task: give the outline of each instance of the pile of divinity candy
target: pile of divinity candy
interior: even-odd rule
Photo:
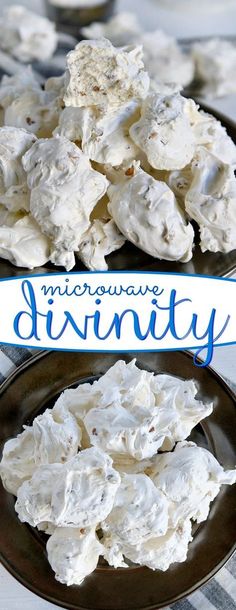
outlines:
[[[123,246],[126,240],[155,258],[185,263],[192,259],[196,238],[196,224],[200,231],[200,246],[202,251],[228,253],[236,248],[236,179],[234,173],[236,161],[236,147],[223,126],[212,116],[200,110],[194,101],[181,96],[179,85],[151,80],[144,67],[142,45],[115,47],[107,38],[81,41],[67,56],[67,70],[61,77],[49,78],[42,87],[30,66],[14,76],[4,76],[0,86],[1,127],[0,132],[0,255],[15,265],[31,269],[44,265],[49,261],[70,271],[79,258],[88,269],[104,271],[108,268],[106,257]]]
[[[130,562],[165,572],[171,564],[186,561],[189,545],[193,538],[193,525],[207,520],[212,501],[218,496],[222,485],[236,483],[236,470],[224,470],[213,455],[206,449],[186,440],[195,426],[213,412],[213,404],[207,404],[198,399],[198,389],[194,381],[163,374],[158,375],[139,369],[135,362],[117,361],[103,376],[93,383],[81,383],[77,388],[65,390],[52,408],[35,418],[31,426],[25,426],[23,433],[5,443],[0,469],[0,473],[4,487],[17,497],[15,508],[20,521],[48,534],[47,549],[48,560],[58,580],[67,585],[80,585],[96,568],[101,556],[114,568],[129,568]]]

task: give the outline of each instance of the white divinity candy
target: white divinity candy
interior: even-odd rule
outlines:
[[[213,405],[196,400],[197,388],[193,381],[183,381],[172,376],[158,375],[139,369],[134,360],[128,364],[123,361],[119,361],[113,366],[97,381],[92,384],[81,384],[75,389],[66,390],[60,397],[56,403],[53,410],[59,415],[66,410],[70,411],[76,418],[79,424],[82,422],[89,436],[91,444],[101,448],[119,462],[122,458],[141,460],[152,457],[159,449],[170,450],[174,447],[175,442],[187,439],[193,427],[212,412]]]
[[[19,489],[15,507],[21,521],[29,523],[33,527],[45,521],[59,527],[71,527],[80,528],[95,527],[108,516],[112,509],[116,492],[120,483],[120,475],[112,467],[112,459],[95,447],[82,451],[63,465],[58,463],[39,467],[34,473],[30,481],[25,481]]]
[[[106,256],[119,249],[124,245],[125,240],[118,230],[113,220],[103,220],[95,219],[88,230],[84,234],[81,241],[78,254],[85,266],[92,271],[104,271],[108,270],[108,266],[106,262]]]
[[[64,72],[61,76],[49,77],[45,82],[45,83],[44,87],[46,92],[53,94],[55,98],[59,98],[61,102],[61,104],[64,108],[64,104],[62,104],[65,91],[66,78],[66,74]]]
[[[106,23],[102,23],[94,22],[89,26],[82,28],[82,34],[88,39],[100,39],[104,37],[110,40],[113,45],[119,47],[133,43],[142,45],[144,53],[144,61],[145,67],[151,78],[158,82],[168,83],[177,83],[183,87],[187,85],[192,81],[194,74],[194,63],[191,57],[183,53],[175,40],[160,30],[156,30],[152,32],[143,32],[140,24],[135,13],[127,12],[121,12],[114,16]]]
[[[196,67],[196,76],[204,82],[203,93],[211,97],[222,96],[230,94],[236,91],[235,73],[236,69],[236,49],[235,45],[229,41],[215,38],[214,38],[204,42],[202,41],[193,45],[192,54]]]
[[[137,146],[146,153],[149,162],[152,167],[161,170],[175,170],[183,168],[192,160],[195,149],[195,142],[194,135],[191,129],[189,114],[188,113],[189,101],[184,98],[178,92],[171,95],[164,95],[156,93],[149,95],[143,104],[141,114],[141,119],[130,128],[130,133],[131,137]]]
[[[127,568],[130,561],[154,570],[166,571],[173,563],[185,561],[192,536],[192,520],[200,523],[207,518],[211,503],[218,494],[222,485],[236,483],[236,470],[225,471],[210,452],[190,442],[182,442],[190,433],[193,427],[212,412],[213,405],[196,400],[197,388],[194,382],[163,374],[156,375],[146,370],[139,369],[134,360],[127,364],[119,360],[93,384],[81,383],[76,389],[69,389],[60,395],[52,410],[47,410],[19,435],[5,444],[0,472],[4,488],[17,496],[15,509],[21,521],[39,529],[50,536],[47,545],[48,559],[58,581],[69,586],[82,584],[85,578],[95,570],[101,555],[114,568]],[[101,445],[84,449],[85,442],[89,442],[89,434],[91,443]],[[166,453],[157,454],[158,448]],[[112,355],[109,362],[115,362]],[[110,450],[116,461],[109,454]]]
[[[157,404],[164,408],[172,414],[172,423],[170,433],[165,440],[161,448],[164,452],[172,450],[176,442],[184,440],[190,435],[193,428],[213,412],[214,403],[206,403],[197,399],[198,389],[197,384],[192,380],[185,380],[169,375],[160,374],[153,377],[152,389],[156,396]]]
[[[185,199],[186,210],[190,217],[200,225],[201,243],[201,248],[203,252],[207,251],[228,253],[236,248],[236,181],[232,166],[222,163],[219,159],[203,148],[199,147],[192,164],[192,179],[189,190],[187,192]]]
[[[193,100],[189,100],[189,113],[192,130],[193,130],[196,144],[197,147],[202,146],[223,163],[236,166],[236,145],[229,136],[224,126],[212,115],[198,109]],[[192,181],[192,165],[191,163],[184,168],[180,170],[170,172],[167,178],[167,183],[176,196],[178,202],[184,210],[185,208],[185,198],[187,193],[190,188]]]
[[[105,408],[97,407],[90,410],[84,419],[84,424],[89,436],[91,444],[102,449],[118,461],[122,456],[131,457],[139,461],[151,457],[161,448],[164,443],[166,438],[171,437],[171,427],[176,423],[176,414],[164,407],[166,406],[152,408],[151,412],[146,405],[143,407],[136,407],[136,414],[134,409],[126,409],[117,402]],[[171,415],[175,416],[174,421]]]
[[[132,100],[141,100],[145,98],[148,92],[150,82],[148,74],[144,70],[142,47],[138,46],[130,46],[117,49],[111,44],[108,39],[81,41],[67,57],[68,73],[68,85],[64,100],[66,106],[99,106],[106,107],[110,105],[114,105],[118,107],[123,104]]]
[[[16,99],[24,93],[28,91],[42,91],[39,81],[36,78],[35,74],[30,66],[26,66],[21,72],[11,76],[4,75],[1,81],[0,88],[0,105],[5,109]]]
[[[27,184],[27,177],[22,165],[22,157],[31,147],[36,141],[36,137],[25,130],[11,127],[2,127],[0,130],[0,204],[4,205],[10,212],[16,212],[20,210],[29,210],[29,194]]]
[[[77,454],[81,439],[81,431],[74,417],[68,412],[61,413],[59,418],[51,410],[47,410],[42,414],[35,418],[31,427],[26,426],[24,431],[15,438],[6,442],[4,446],[2,460],[0,464],[0,472],[4,486],[7,490],[17,496],[18,489],[24,481],[30,479],[36,469],[40,465],[59,463],[63,463]]]
[[[60,395],[53,408],[53,412],[55,412],[55,417],[59,418],[68,411],[74,415],[80,427],[82,426],[84,417],[88,411],[96,406],[97,402],[102,399],[102,391],[97,388],[96,390],[96,381],[92,384],[88,383],[82,383],[76,388],[71,389],[67,389]]]
[[[102,164],[110,164],[114,166],[120,165],[124,162],[133,160],[138,155],[138,149],[130,137],[129,133],[129,129],[133,122],[139,118],[138,103],[133,100],[118,108],[111,108],[104,112],[100,109],[96,107],[84,108],[65,108],[60,117],[59,126],[54,130],[54,135],[58,134],[66,137],[71,140],[80,144],[83,152],[92,160]]]
[[[23,92],[18,96],[14,100],[5,110],[4,117],[4,124],[15,127],[26,129],[31,132],[36,134],[40,138],[51,137],[53,131],[57,126],[61,109],[58,107],[57,100],[56,101],[53,95],[41,89],[39,90],[28,90]]]
[[[226,128],[213,116],[203,111],[198,111],[195,113],[194,120],[193,129],[197,146],[203,146],[222,162],[228,164],[226,163],[236,166],[236,145],[227,133]]]
[[[84,37],[88,39],[108,38],[114,46],[120,47],[131,44],[132,42],[136,42],[142,30],[135,13],[129,12],[121,12],[111,18],[107,23],[93,22],[91,25],[81,28],[81,32]]]
[[[148,569],[166,571],[174,563],[186,562],[189,544],[192,540],[192,528],[190,520],[187,520],[183,523],[178,525],[177,529],[168,529],[167,533],[163,536],[153,537],[137,545],[124,545],[122,551],[124,556],[131,561],[137,564],[150,568]],[[104,555],[108,562],[117,558],[114,557],[116,549],[112,550],[108,550]],[[117,560],[121,559],[119,553]],[[120,564],[122,568],[125,565]]]
[[[18,220],[20,220],[26,216],[24,215],[26,215],[24,211],[10,212],[5,206],[0,203],[0,227],[4,226],[5,227],[13,227]]]
[[[137,247],[156,258],[172,261],[188,262],[192,257],[194,234],[193,228],[187,221],[177,202],[173,193],[166,183],[157,180],[142,170],[133,168],[133,172],[127,174],[126,180],[120,184],[109,186],[108,193],[110,201],[108,209],[122,234]]]
[[[52,56],[56,49],[58,41],[58,36],[55,30],[55,24],[45,18],[34,13],[19,5],[14,5],[4,10],[3,16],[0,20],[0,47],[18,59],[23,62],[29,62],[35,60],[39,60],[43,61],[48,59]]]
[[[34,457],[34,441],[32,432],[30,428],[26,428],[23,433],[19,434],[16,438],[11,439],[6,442],[3,449],[2,459],[0,465],[0,475],[4,486],[6,490],[14,495],[17,495],[17,491],[24,481],[31,478],[36,468]]]
[[[136,366],[136,359],[128,363],[119,359],[108,371],[92,384],[88,383],[79,384],[77,388],[65,390],[60,396],[54,405],[53,409],[59,416],[66,411],[71,412],[76,418],[79,424],[83,421],[87,413],[98,406],[102,408],[107,407],[115,403],[120,403],[123,408],[127,408],[136,415],[139,408],[144,408],[144,414],[151,413],[156,404],[156,396],[152,390],[151,383],[154,377],[153,373],[141,369]]]
[[[36,465],[51,464],[59,462],[64,463],[77,454],[81,441],[81,431],[74,417],[69,413],[62,413],[60,417],[56,417],[56,414],[51,410],[47,409],[43,414],[34,419],[32,427],[32,431],[34,439],[34,455]]]
[[[145,67],[150,77],[154,82],[161,83],[176,83],[183,87],[187,86],[193,79],[194,73],[194,64],[193,59],[182,51],[175,39],[167,35],[160,30],[150,32],[146,32],[136,39],[136,45],[137,42],[143,46],[144,60]]]
[[[47,549],[48,559],[51,566],[55,573],[56,580],[68,586],[75,585],[81,585],[86,577],[96,569],[99,558],[99,555],[103,555],[104,549],[97,537],[94,529],[76,529],[68,528],[57,528],[53,534],[49,539],[47,543]]]
[[[105,534],[104,544],[108,537],[121,544],[134,545],[139,544],[148,539],[154,536],[161,536],[167,533],[168,525],[168,502],[164,494],[156,488],[151,479],[146,474],[123,474],[121,477],[121,484],[116,495],[113,508],[106,520],[101,525],[102,529]]]
[[[65,82],[65,76],[47,79],[44,89],[41,88],[32,73],[29,67],[21,79],[17,76],[9,78],[3,77],[9,80],[3,81],[0,90],[0,103],[4,108],[4,114],[3,123],[7,125],[23,128],[34,133],[40,138],[51,137],[53,132],[58,124],[60,115],[64,107],[63,99]]]
[[[77,146],[61,136],[56,138],[39,140],[23,158],[23,166],[28,175],[28,185],[31,190],[30,209],[33,216],[41,228],[42,232],[53,241],[53,250],[49,259],[56,264],[65,266],[68,271],[75,265],[74,251],[78,250],[83,235],[90,225],[90,215],[96,204],[106,192],[108,183],[104,176],[92,169],[89,160]]]
[[[221,484],[233,485],[236,481],[236,470],[224,470],[213,455],[208,451],[192,443],[183,442],[185,443],[178,443],[173,453],[166,453],[162,455],[157,455],[153,460],[153,466],[147,470],[158,490],[163,492],[169,503],[169,511],[170,527],[176,527],[178,523],[191,519],[199,523],[206,520],[208,516],[210,508],[210,504],[220,492]]]
[[[183,211],[185,213],[185,198],[188,191],[190,187],[192,180],[192,167],[191,163],[183,169],[175,171],[170,172],[167,178],[167,183],[171,190],[174,194],[176,198],[178,203]]]
[[[7,225],[0,226],[0,257],[10,261],[13,264],[18,267],[24,267],[30,269],[42,266],[48,262],[50,258],[50,250],[51,246],[47,237],[43,235],[37,223],[31,215],[29,214],[18,220],[12,224],[7,223]]]

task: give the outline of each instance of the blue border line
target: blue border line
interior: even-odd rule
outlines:
[[[209,275],[195,274],[191,274],[172,272],[136,271],[84,271],[82,272],[72,272],[68,273],[64,272],[56,273],[53,272],[51,273],[27,275],[18,276],[14,277],[0,278],[0,282],[30,279],[45,277],[50,278],[65,276],[69,278],[77,276],[77,277],[86,275],[87,276],[104,275],[108,276],[119,275],[136,275],[143,276],[141,275],[159,276],[184,277],[186,278],[191,277],[205,279],[212,279],[216,281],[232,282],[236,282],[236,277],[235,279],[231,278],[218,277]]]
[[[125,349],[120,346],[117,350],[101,349],[97,350],[80,348],[76,349],[76,348],[71,349],[65,348],[59,348],[52,346],[45,347],[32,345],[28,345],[19,343],[19,344],[4,342],[0,341],[0,345],[6,346],[19,347],[32,350],[32,349],[40,351],[55,351],[70,352],[93,353],[112,353],[114,354],[122,352],[123,353],[134,353],[138,352],[143,353],[171,352],[176,352],[191,351],[193,352],[202,350],[207,349],[207,345],[201,346],[187,347],[183,346],[178,348],[159,348],[141,349],[137,348],[132,350],[133,349]],[[236,345],[236,341],[232,342],[224,343],[214,345],[214,349],[220,347],[224,347]]]

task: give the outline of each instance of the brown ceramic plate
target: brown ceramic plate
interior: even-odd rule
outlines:
[[[107,260],[110,271],[125,271],[129,270],[161,272],[167,273],[169,272],[206,275],[222,277],[230,276],[236,269],[236,249],[228,254],[206,252],[202,253],[198,244],[199,240],[198,230],[195,225],[196,240],[195,238],[196,245],[194,251],[192,260],[188,263],[184,263],[172,262],[155,259],[134,246],[130,243],[126,242],[122,249],[110,255]],[[32,274],[32,271],[22,268],[17,268],[7,261],[0,259],[0,277],[13,277]],[[214,111],[206,106],[201,105],[202,109],[214,115],[226,128],[229,135],[236,142],[236,124],[232,121],[223,115]],[[51,273],[65,270],[50,264],[33,270],[33,274]],[[83,271],[86,269],[78,259],[77,263],[73,271]]]
[[[236,503],[236,487],[224,487],[211,508],[209,519],[196,529],[193,541],[190,546],[187,561],[183,564],[175,564],[165,573],[137,566],[114,570],[102,562],[94,573],[88,577],[81,587],[67,587],[57,582],[47,561],[44,536],[19,521],[14,510],[14,498],[1,487],[0,493],[1,535],[0,550],[3,564],[15,578],[32,591],[49,601],[66,608],[76,610],[153,610],[170,604],[189,594],[208,581],[227,560],[234,550],[236,538],[234,523]],[[60,392],[69,386],[97,378],[120,358],[129,361],[135,354],[87,354],[55,352],[43,352],[24,365],[3,384],[0,391],[0,441],[1,447],[8,438],[17,435],[22,429],[22,425],[31,423],[35,416],[53,403]],[[174,353],[137,353],[138,365],[156,373],[165,372],[185,378],[195,377],[199,385],[199,394],[203,400],[215,401],[214,414],[194,430],[192,437],[198,444],[208,448],[226,469],[233,468],[236,462],[236,420],[235,397],[220,378],[210,369],[194,368],[191,355],[182,352]]]

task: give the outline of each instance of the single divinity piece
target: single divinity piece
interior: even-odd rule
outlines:
[[[173,413],[163,407],[156,407],[149,410],[146,405],[144,409],[136,407],[136,414],[133,410],[125,409],[118,402],[104,408],[97,407],[90,410],[84,419],[84,424],[90,439],[91,444],[102,449],[118,461],[124,457],[139,460],[151,457],[160,449],[165,441],[166,437],[171,436],[171,428],[177,419],[172,420]]]
[[[173,193],[166,183],[157,180],[139,168],[137,170],[133,167],[123,183],[111,186],[107,189],[110,200],[108,208],[119,229],[124,236],[136,246],[156,258],[172,261],[188,262],[192,257],[194,234],[193,228],[187,221],[177,202]]]
[[[81,443],[81,431],[73,415],[69,413],[61,413],[61,417],[57,417],[54,411],[48,409],[41,415],[34,419],[32,427],[32,432],[34,439],[34,456],[36,465],[51,464],[60,462],[64,463],[77,454]]]
[[[80,445],[81,437],[81,431],[74,417],[68,412],[61,412],[59,417],[56,417],[54,412],[50,410],[46,410],[43,414],[35,418],[31,427],[26,426],[24,431],[14,439],[10,439],[4,446],[2,460],[0,464],[0,472],[4,486],[7,490],[16,495],[19,487],[26,480],[30,479],[37,467],[43,465],[57,463],[63,463],[69,460],[77,454]]]
[[[3,450],[2,459],[0,465],[0,475],[4,486],[6,490],[14,495],[17,495],[17,491],[24,481],[30,479],[36,469],[34,457],[34,441],[31,429],[26,427],[25,431],[13,439],[8,440],[5,444]]]
[[[150,408],[155,407],[156,403],[156,398],[152,388],[152,384],[154,379],[154,374],[145,370],[140,369],[136,364],[136,359],[128,363],[122,360],[118,360],[115,364],[108,369],[106,373],[93,383],[84,383],[73,389],[68,389],[60,395],[53,408],[59,418],[63,412],[68,410],[76,417],[77,421],[83,420],[87,413],[98,405],[102,408],[107,407],[116,402],[120,403],[122,407],[130,409],[136,415],[136,410],[140,407],[144,407],[144,413],[148,413]]]
[[[162,451],[171,451],[177,441],[185,440],[190,435],[193,428],[203,420],[213,413],[214,403],[205,403],[197,398],[198,392],[198,385],[192,380],[185,380],[169,375],[160,374],[153,377],[152,388],[153,392],[157,396],[156,401],[161,407],[163,403],[165,409],[172,413],[172,421],[171,432],[165,440],[162,446]]]
[[[121,12],[111,18],[107,23],[93,22],[91,25],[81,28],[82,35],[88,39],[94,39],[107,38],[114,46],[121,47],[136,42],[142,30],[135,13],[129,12]]]
[[[186,194],[185,201],[186,210],[190,217],[200,225],[201,244],[201,248],[203,252],[207,251],[228,253],[236,248],[236,180],[232,166],[223,163],[203,147],[199,147],[192,164],[192,178],[189,189]]]
[[[196,76],[203,82],[203,89],[202,93],[210,97],[223,96],[236,92],[235,72],[236,70],[236,49],[235,45],[229,41],[215,38],[204,42],[202,41],[193,45],[192,54],[196,67]]]
[[[78,255],[87,268],[93,271],[105,271],[109,269],[105,259],[111,253],[121,248],[126,241],[117,228],[113,220],[104,220],[95,219],[88,230],[84,234],[79,249]]]
[[[162,491],[169,503],[169,521],[170,527],[177,527],[179,522],[184,522],[189,519],[200,523],[206,520],[208,516],[210,508],[210,504],[216,497],[219,493],[222,485],[233,485],[236,481],[236,470],[231,470],[225,471],[210,452],[192,443],[183,442],[185,443],[178,443],[173,453],[166,453],[162,455],[158,455],[153,459],[153,463],[151,467],[148,471],[158,491]]]
[[[202,146],[211,153],[221,162],[236,167],[236,146],[221,123],[211,115],[203,111],[199,110],[192,100],[189,100],[189,112],[190,120],[196,143],[196,147]],[[170,172],[167,178],[167,182],[176,197],[179,204],[185,211],[185,201],[186,195],[191,185],[193,177],[192,172],[192,165],[191,163],[182,169]]]
[[[162,536],[167,533],[168,525],[168,502],[164,494],[157,489],[149,477],[144,474],[123,474],[121,477],[121,484],[117,492],[113,508],[106,520],[102,524],[102,529],[105,534],[104,542],[106,546],[106,539],[113,539],[114,543],[132,545],[140,544],[144,541],[156,536]]]
[[[149,569],[165,571],[174,563],[183,563],[187,558],[189,544],[192,540],[192,526],[190,520],[187,520],[175,529],[168,529],[167,533],[163,536],[153,537],[145,541],[139,545],[124,545],[123,549],[123,553],[126,558],[135,563],[143,566],[147,566]],[[109,561],[110,558],[108,554],[104,554],[105,558]]]
[[[64,107],[63,97],[64,91],[64,76],[57,78],[52,78],[47,80],[43,89],[42,89],[32,73],[30,68],[29,68],[20,80],[19,76],[11,77],[4,77],[0,89],[0,103],[4,107],[3,116],[3,121],[5,125],[23,128],[35,134],[40,138],[51,137],[53,132],[58,124],[60,115]]]
[[[37,79],[35,74],[30,66],[26,66],[21,72],[11,76],[4,75],[1,81],[0,86],[0,105],[3,109],[7,109],[10,104],[19,97],[26,92],[33,91],[42,92],[42,89],[38,80]]]
[[[68,271],[75,265],[74,251],[78,250],[83,235],[88,229],[90,225],[90,215],[97,202],[106,192],[108,183],[105,177],[92,169],[89,160],[77,146],[61,136],[56,138],[39,140],[23,158],[23,166],[28,175],[28,185],[31,191],[30,209],[33,216],[41,228],[42,232],[52,240],[53,244],[50,260],[56,264],[65,266]]]
[[[132,100],[141,100],[145,98],[148,92],[149,86],[149,79],[148,75],[144,70],[142,50],[140,46],[130,46],[117,49],[111,44],[108,39],[81,41],[67,57],[68,73],[68,85],[64,99],[66,106],[76,106],[80,107],[95,106],[99,106],[106,107],[110,105],[114,105],[118,107],[123,104]]]
[[[68,586],[75,585],[81,585],[86,577],[96,569],[99,558],[99,555],[103,555],[104,549],[98,539],[94,529],[57,528],[47,543],[47,549],[48,559],[51,566],[55,573],[56,580]]]
[[[176,83],[182,87],[186,86],[193,80],[194,74],[194,64],[193,59],[182,51],[175,39],[167,35],[161,30],[146,32],[135,40],[143,46],[144,58],[144,64],[152,81],[158,83]]]
[[[90,160],[95,161],[101,164],[110,164],[116,167],[126,161],[131,162],[138,154],[138,149],[130,137],[129,133],[129,129],[132,124],[140,116],[138,102],[131,101],[117,109],[112,108],[105,111],[105,113],[100,109],[96,107],[84,108],[65,108],[61,115],[58,128],[54,131],[54,135],[58,134],[64,136],[80,145],[84,153],[88,156]]]
[[[112,459],[95,447],[79,452],[74,458],[62,465],[58,463],[39,467],[34,473],[31,480],[24,482],[18,491],[17,500],[15,507],[21,521],[26,522],[34,527],[43,522],[47,522],[60,527],[71,527],[80,528],[95,527],[108,516],[113,507],[115,495],[120,483],[120,474],[112,468]]]
[[[40,228],[34,218],[29,214],[10,224],[0,226],[0,257],[9,261],[17,267],[24,267],[29,269],[33,269],[44,265],[49,261],[51,245],[49,239],[41,232]]]
[[[203,111],[196,111],[194,117],[194,121],[192,125],[197,146],[203,146],[222,162],[228,164],[236,166],[236,145],[227,133],[226,128],[213,116]]]
[[[24,130],[11,127],[2,127],[0,130],[0,204],[4,205],[10,212],[16,212],[20,210],[29,211],[29,201],[30,197],[27,185],[27,177],[22,164],[22,157],[26,151],[28,151],[36,141],[36,137]]]
[[[149,163],[153,168],[161,170],[175,170],[183,168],[192,160],[195,149],[195,142],[194,135],[192,131],[188,111],[189,102],[178,93],[170,95],[164,95],[158,93],[149,95],[143,104],[141,114],[141,119],[130,128],[130,133],[131,137],[137,146],[146,153]]]
[[[48,59],[52,56],[56,49],[58,41],[58,36],[55,29],[55,24],[37,14],[33,13],[22,6],[16,5],[5,9],[3,16],[0,20],[0,47],[18,59],[23,62],[29,62],[35,60],[43,61]]]
[[[51,137],[53,131],[58,124],[60,109],[57,105],[57,102],[52,95],[41,89],[39,90],[29,90],[24,92],[15,99],[6,109],[4,115],[4,124],[15,127],[26,129],[31,132],[36,134],[40,138]]]
[[[91,444],[99,447],[118,461],[131,458],[139,461],[153,456],[160,449],[165,450],[171,450],[176,442],[186,439],[195,425],[212,413],[213,405],[196,400],[197,389],[195,384],[191,381],[183,381],[170,376],[160,375],[155,376],[151,373],[139,369],[134,361],[127,364],[123,361],[119,361],[98,380],[91,385],[87,384],[80,384],[77,389],[65,391],[56,403],[54,409],[58,415],[66,410],[70,411],[76,418],[79,424],[82,422]]]

